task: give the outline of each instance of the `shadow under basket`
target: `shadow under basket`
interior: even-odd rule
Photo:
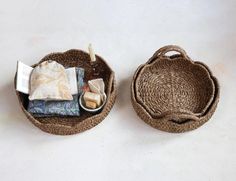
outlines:
[[[66,68],[71,67],[80,67],[85,69],[85,74],[84,81],[86,82],[89,80],[99,78],[103,78],[105,85],[105,92],[107,96],[107,100],[104,106],[100,112],[96,113],[89,113],[80,108],[80,116],[76,117],[61,117],[57,116],[49,117],[35,117],[27,111],[28,101],[29,103],[28,95],[16,91],[17,96],[21,107],[24,113],[31,122],[36,126],[42,130],[49,133],[59,135],[69,135],[79,133],[89,129],[95,126],[101,122],[108,114],[113,106],[115,102],[116,96],[116,92],[114,72],[112,70],[105,61],[104,59],[97,55],[95,65],[96,74],[93,73],[94,69],[91,65],[90,60],[90,56],[85,52],[81,50],[72,49],[62,53],[53,53],[46,56],[37,64],[33,65],[32,67],[36,66],[44,61],[53,60],[61,64]],[[16,78],[17,74],[16,73],[14,83],[16,88]]]
[[[140,118],[153,127],[168,132],[178,133],[192,130],[199,127],[211,118],[217,106],[219,99],[219,85],[217,79],[213,76],[211,71],[205,64],[191,60],[183,49],[174,45],[169,45],[158,50],[148,61],[148,62],[138,67],[134,75],[131,87],[131,98],[134,109]],[[168,53],[173,51],[178,53],[170,56],[165,55]]]

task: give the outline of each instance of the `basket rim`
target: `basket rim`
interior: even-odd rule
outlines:
[[[211,76],[215,85],[216,89],[215,96],[214,94],[214,99],[204,115],[200,116],[198,120],[192,120],[190,119],[182,123],[174,122],[171,119],[171,117],[153,118],[149,113],[142,105],[138,103],[135,96],[135,92],[133,84],[134,83],[132,80],[131,87],[131,101],[135,111],[140,118],[145,122],[154,128],[157,129],[168,132],[173,133],[180,133],[193,130],[196,129],[205,123],[211,118],[215,111],[219,101],[220,93],[220,86],[218,81],[216,77],[211,74]],[[203,63],[198,61],[194,61],[204,66],[208,69],[209,69],[209,67]]]
[[[212,91],[210,98],[205,106],[201,111],[201,112],[196,113],[192,113],[192,112],[187,110],[183,110],[182,113],[185,113],[193,116],[196,118],[204,114],[205,112],[211,104],[214,98],[215,90],[215,85],[213,81],[211,76],[212,72],[208,71],[210,69],[203,66],[203,65],[191,60],[192,59],[185,59],[184,57],[180,56],[173,58],[175,59],[168,57],[170,56],[163,56],[153,60],[150,58],[146,63],[139,66],[135,73],[133,77],[135,93],[136,100],[154,117],[159,118],[163,117],[166,113],[165,112],[160,114],[158,113],[154,113],[143,101],[142,103],[142,99],[138,94],[138,85],[137,85],[141,77],[144,73],[145,69],[155,65],[156,64],[161,61],[174,61],[183,60],[188,62],[190,67],[191,65],[193,68],[197,68],[197,67],[201,69],[202,74],[204,74],[208,80],[212,89],[211,91]]]

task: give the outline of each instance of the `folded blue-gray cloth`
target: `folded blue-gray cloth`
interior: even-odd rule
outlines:
[[[73,100],[69,101],[51,101],[39,100],[35,100],[29,101],[28,108],[28,112],[32,113],[34,116],[38,117],[57,116],[55,115],[62,116],[78,116],[80,115],[80,111],[78,103],[78,95],[74,95],[73,98]]]
[[[76,68],[77,78],[78,93],[79,95],[82,94],[83,90],[82,88],[84,85],[84,69],[82,68],[78,68],[80,67]]]
[[[80,111],[79,107],[78,98],[82,92],[82,88],[84,84],[84,69],[82,68],[76,68],[77,77],[78,93],[79,94],[73,95],[73,100],[67,101],[63,101],[47,100],[49,101],[43,100],[35,100],[29,101],[28,108],[27,107],[28,112],[32,114],[36,117],[42,117],[61,116],[78,116],[80,115]]]

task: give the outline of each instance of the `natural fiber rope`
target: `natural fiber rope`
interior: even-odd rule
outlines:
[[[54,60],[60,63],[66,67],[81,67],[85,69],[85,81],[96,78],[103,78],[106,87],[107,101],[103,109],[100,113],[96,114],[92,114],[81,110],[81,116],[77,117],[57,117],[37,118],[33,117],[27,110],[28,100],[28,96],[17,91],[16,92],[20,105],[27,118],[36,126],[42,130],[49,133],[53,134],[62,135],[69,135],[79,133],[89,129],[95,126],[101,122],[107,116],[114,104],[116,97],[116,89],[115,82],[114,73],[111,69],[107,64],[104,59],[96,55],[97,66],[96,68],[100,75],[93,75],[93,70],[90,64],[90,59],[88,54],[84,51],[72,49],[63,53],[53,53],[46,56],[37,64],[33,65],[33,68],[39,64],[44,61],[49,60]],[[16,75],[15,77],[15,86],[16,84]]]
[[[219,86],[215,77],[213,77],[211,72],[207,66],[199,62],[193,62],[186,54],[184,50],[176,46],[169,46],[159,49],[147,63],[139,67],[135,73],[131,87],[131,97],[134,108],[138,115],[146,122],[152,126],[159,129],[170,132],[182,132],[194,129],[206,122],[212,115],[215,109],[219,99]],[[164,55],[169,51],[174,51],[181,53],[170,57]]]

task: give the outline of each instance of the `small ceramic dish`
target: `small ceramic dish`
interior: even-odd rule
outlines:
[[[83,92],[79,99],[79,103],[82,108],[83,109],[88,112],[95,113],[101,110],[105,104],[106,103],[107,97],[105,93],[103,95],[103,101],[101,105],[101,106],[95,109],[91,109],[86,107],[85,104],[84,99],[83,98],[84,94]]]

